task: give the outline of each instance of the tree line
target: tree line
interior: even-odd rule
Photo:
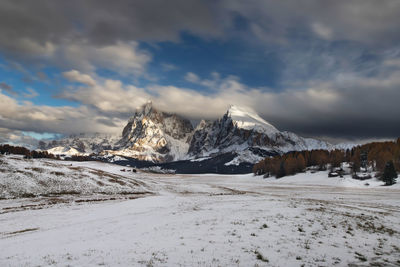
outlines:
[[[276,176],[277,178],[302,172],[308,167],[315,167],[319,170],[327,170],[328,167],[332,168],[340,167],[342,163],[349,162],[353,172],[359,172],[361,168],[369,168],[381,175],[383,174],[386,166],[390,163],[398,173],[400,170],[400,137],[395,142],[374,142],[358,146],[345,150],[325,150],[297,151],[285,153],[285,154],[272,157],[268,157],[255,164],[253,168],[253,173],[257,175]]]
[[[32,151],[24,147],[17,146],[13,146],[6,144],[2,145],[0,145],[0,153],[3,154],[13,154],[22,155],[26,158],[45,158],[56,159],[60,159],[59,156],[56,156],[46,151],[38,151],[32,150]]]

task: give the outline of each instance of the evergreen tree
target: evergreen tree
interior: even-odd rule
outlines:
[[[382,178],[382,179],[385,183],[385,185],[391,185],[395,184],[396,181],[394,180],[397,178],[397,174],[395,169],[394,166],[393,161],[390,161],[386,163],[386,164]]]
[[[276,175],[276,178],[280,178],[286,176],[285,168],[284,163],[284,161],[282,160],[279,165],[279,169]]]

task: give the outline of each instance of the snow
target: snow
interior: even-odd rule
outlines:
[[[118,174],[110,174],[94,169],[81,166],[79,167],[71,162],[51,160],[47,159],[25,159],[21,156],[10,155],[1,157],[0,170],[0,199],[5,198],[15,198],[27,196],[77,195],[106,194],[104,195],[127,194],[146,193],[147,191],[143,184],[130,177],[124,177]]]
[[[308,172],[304,173],[299,173],[295,175],[291,176],[286,176],[279,179],[275,179],[274,177],[265,179],[265,182],[271,185],[275,185],[276,184],[280,185],[293,186],[303,185],[312,186],[331,186],[345,188],[349,187],[354,188],[381,188],[385,183],[374,178],[366,180],[359,180],[353,179],[350,175],[346,175],[343,177],[334,177],[328,178],[329,171],[319,171],[321,172],[312,173]],[[390,187],[389,189],[400,189],[400,183]],[[362,172],[357,174],[362,175]]]
[[[201,158],[190,159],[191,162],[198,162],[210,159],[212,157],[199,157]]]
[[[335,147],[333,148],[341,150],[345,150],[349,149],[350,150],[354,147],[361,145],[361,143],[340,143],[333,146]]]
[[[79,151],[72,147],[68,147],[58,146],[47,150],[47,152],[48,152],[54,155],[63,155],[70,156],[81,155],[85,155],[87,154],[79,152]]]
[[[71,135],[67,137],[53,141],[56,143],[51,142],[47,142],[47,147],[52,147],[46,151],[55,154],[64,154],[63,150],[67,151],[71,150],[69,156],[75,155],[73,153],[81,155],[83,154],[87,155],[93,153],[98,153],[102,151],[106,148],[112,147],[120,139],[119,135],[106,134],[96,133],[91,133],[83,134],[76,135]],[[82,149],[83,147],[84,151],[80,151],[77,149]]]
[[[248,130],[253,130],[264,133],[270,135],[280,132],[275,127],[260,117],[259,115],[249,108],[245,107],[240,107],[233,105],[231,105],[228,111],[228,116],[231,117],[237,127]]]
[[[134,116],[130,118],[128,125],[124,129],[122,138],[115,147],[114,151],[108,151],[108,153],[136,158],[140,160],[144,160],[156,162],[161,162],[178,160],[182,159],[186,156],[189,146],[187,142],[193,128],[189,121],[178,116],[158,111],[153,107],[151,102],[149,102],[137,110]]]
[[[166,162],[204,157],[214,156],[230,152],[235,152],[239,155],[227,165],[237,165],[243,162],[254,163],[262,159],[256,153],[252,154],[248,152],[249,147],[255,147],[267,151],[281,153],[304,150],[321,149],[347,148],[352,145],[340,145],[334,146],[326,142],[310,138],[304,138],[290,132],[281,132],[248,107],[239,107],[232,104],[223,119],[212,122],[202,120],[194,131],[189,121],[177,115],[161,112],[154,108],[151,102],[146,102],[130,119],[121,136],[100,134],[80,134],[49,143],[49,146],[59,145],[48,150],[52,154],[69,156],[76,155],[87,155],[93,153],[117,155],[155,162]],[[241,135],[235,135],[236,129],[242,129],[250,131]],[[231,128],[231,122],[235,125],[234,129]]]
[[[170,145],[170,156],[171,154],[174,158],[173,160],[175,161],[185,159],[189,148],[189,144],[183,140],[174,139],[174,138],[168,135],[165,135],[165,137]]]
[[[284,138],[284,142],[282,139],[284,145],[277,146],[276,145],[275,150],[280,151],[284,153],[291,151],[313,150],[314,149],[324,149],[329,150],[334,149],[332,145],[326,142],[320,140],[309,138],[304,138],[290,132],[285,131],[280,133],[280,135]],[[286,140],[291,140],[291,142],[286,142]]]
[[[262,159],[258,154],[265,154],[263,151],[272,154],[278,153],[281,154],[291,151],[297,151],[319,149],[326,149],[330,150],[334,147],[326,142],[310,138],[304,138],[293,133],[285,131],[281,132],[250,109],[245,107],[240,107],[232,105],[223,118],[212,123],[202,120],[196,128],[191,140],[190,152],[188,156],[191,158],[214,156],[225,153],[232,152],[239,154],[235,159],[227,163],[227,165],[237,165],[244,162],[255,163]],[[251,149],[253,153],[249,152]]]
[[[238,157],[237,155],[232,161],[225,163],[226,166],[232,165],[236,165],[236,166],[243,162],[256,163],[264,159],[264,157],[259,156],[248,150],[246,150],[238,153]]]
[[[7,266],[171,266],[287,266],[326,266],[369,265],[392,266],[398,265],[400,256],[400,188],[398,184],[390,187],[383,187],[381,182],[372,179],[367,180],[370,186],[364,186],[365,182],[346,178],[327,178],[327,172],[305,173],[279,179],[271,178],[266,179],[251,175],[169,175],[122,172],[119,166],[97,162],[58,162],[57,170],[72,167],[118,175],[123,179],[133,179],[152,191],[152,195],[131,200],[120,198],[106,201],[68,202],[57,202],[57,198],[36,198],[8,199],[0,201],[0,266]],[[46,160],[19,162],[10,157],[0,157],[2,164],[9,164],[21,170],[36,163],[42,166],[56,161]]]
[[[109,153],[109,151],[104,151],[99,158],[104,159],[106,159],[108,162],[113,163],[117,161],[127,161],[127,159],[123,157]]]

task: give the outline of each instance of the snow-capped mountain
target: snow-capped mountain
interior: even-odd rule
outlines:
[[[214,121],[201,121],[194,130],[190,121],[175,114],[171,114],[157,110],[152,103],[148,102],[136,111],[124,128],[121,136],[95,134],[97,135],[80,135],[46,143],[42,143],[40,148],[45,149],[54,154],[62,154],[68,156],[95,153],[107,158],[115,156],[123,156],[141,160],[162,163],[183,160],[199,161],[222,155],[226,153],[233,153],[236,157],[225,164],[232,165],[237,165],[243,162],[254,163],[269,155],[273,155],[291,151],[317,149],[332,149],[333,146],[325,142],[314,139],[301,137],[291,132],[281,131],[263,119],[256,113],[250,109],[232,105],[223,117]]]
[[[64,155],[68,156],[77,155],[88,155],[93,153],[97,154],[102,152],[106,150],[110,150],[114,149],[114,144],[120,139],[120,135],[104,134],[99,133],[89,134],[82,134],[76,135],[71,135],[67,137],[57,140],[46,142],[43,141],[39,142],[39,149],[46,150],[50,153],[57,155]]]
[[[239,156],[230,164],[236,164],[243,161],[251,162],[255,162],[272,153],[281,153],[298,150],[323,149],[330,149],[331,145],[325,142],[309,138],[304,138],[292,133],[286,131],[282,132],[256,114],[255,112],[247,108],[243,108],[235,106],[231,106],[225,115],[220,119],[213,122],[207,121],[201,121],[194,131],[188,152],[190,157],[202,157],[213,156],[229,152],[236,152]]]
[[[130,118],[122,133],[122,138],[116,143],[115,150],[111,153],[135,158],[140,160],[144,160],[158,162],[167,162],[182,159],[187,153],[189,146],[188,141],[193,131],[193,127],[189,120],[183,118],[175,114],[171,114],[159,111],[153,107],[152,103],[149,102],[137,110],[133,117]]]

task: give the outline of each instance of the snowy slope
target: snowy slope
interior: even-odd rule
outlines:
[[[78,150],[72,147],[66,146],[58,146],[47,150],[47,152],[48,152],[54,155],[63,155],[68,156],[81,155],[85,155],[86,153],[79,152]]]
[[[60,161],[45,159],[25,159],[21,156],[10,155],[8,156],[0,156],[0,199],[5,198],[31,197],[59,195],[83,195],[104,194],[108,195],[121,194],[128,194],[147,193],[144,183],[115,174],[84,167],[76,167],[72,166],[72,162]],[[102,170],[108,165],[103,163]]]
[[[322,177],[327,173],[304,174],[278,179],[264,179],[250,175],[154,175],[139,173],[121,172],[117,166],[95,162],[67,162],[70,167],[117,175],[124,181],[134,180],[144,184],[157,194],[146,197],[130,200],[123,200],[114,195],[116,200],[98,201],[97,197],[81,203],[79,194],[74,198],[78,201],[60,202],[60,197],[0,200],[0,262],[2,266],[303,266],[398,266],[400,230],[400,188],[375,186],[371,188],[361,184],[349,184],[346,179]]]
[[[256,113],[252,110],[246,107],[242,107],[231,105],[227,112],[227,116],[231,118],[234,124],[237,128],[249,130],[253,130],[267,135],[272,135],[280,132],[275,127],[263,119]]]

